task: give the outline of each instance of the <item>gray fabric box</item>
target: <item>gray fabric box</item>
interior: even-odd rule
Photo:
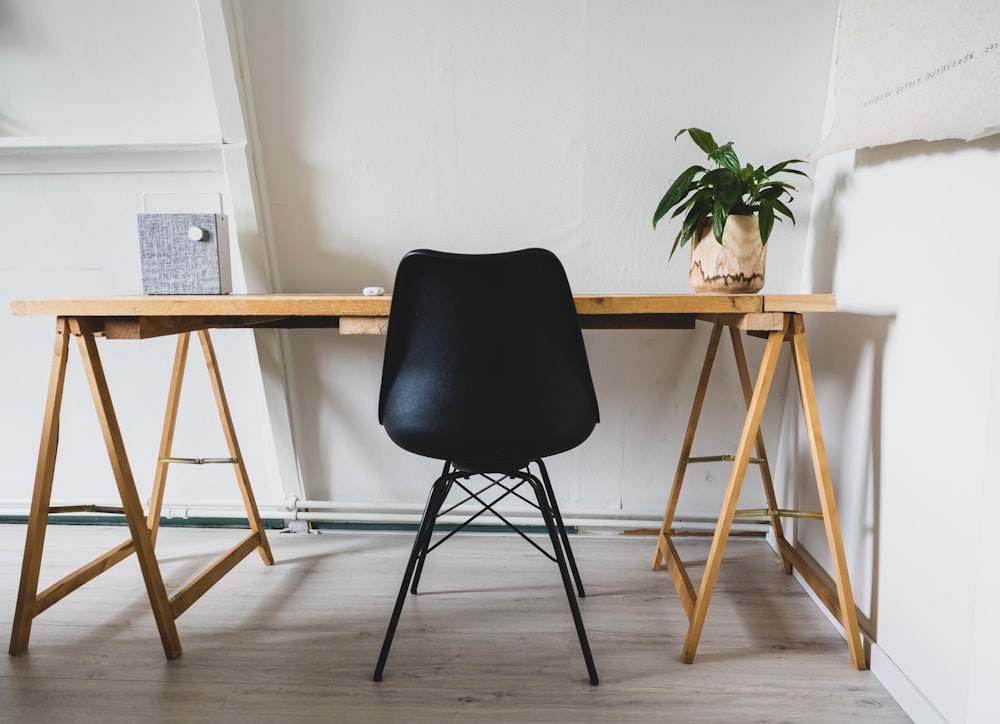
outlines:
[[[219,214],[138,214],[138,220],[143,294],[226,294],[232,292],[227,216]]]

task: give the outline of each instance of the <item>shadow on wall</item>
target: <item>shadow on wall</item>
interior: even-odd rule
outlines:
[[[815,210],[813,221],[815,232],[814,252],[812,256],[811,281],[807,288],[816,293],[829,293],[834,289],[835,273],[842,232],[840,221],[840,215],[837,211],[837,202],[849,188],[849,175],[841,170],[835,177],[829,191]]]
[[[854,591],[864,629],[876,641],[878,632],[880,522],[881,518],[884,355],[897,315],[840,312],[808,316],[809,341],[821,417]],[[838,168],[839,162],[831,159],[834,175],[825,178],[825,190],[813,216],[815,246],[804,274],[805,288],[821,293],[838,289],[837,268],[846,244],[843,222],[849,212],[840,206],[852,195],[855,172],[927,156],[951,157],[961,154],[1000,150],[1000,134],[970,142],[951,140],[931,142],[915,141],[858,150]],[[782,437],[788,443],[780,463],[790,466],[783,478],[794,482],[784,492],[798,507],[809,508],[818,502],[812,481],[812,469],[801,424],[787,424]],[[830,571],[827,546],[821,527],[804,521],[795,528],[795,542],[814,555]],[[869,303],[870,294],[855,294],[859,304]],[[945,179],[933,178],[929,182],[946,185]],[[905,203],[921,206],[918,200],[905,199]],[[859,204],[851,200],[848,210]]]
[[[873,315],[854,313],[816,314],[808,318],[810,356],[822,426],[853,590],[861,626],[871,640],[877,640],[878,607],[880,494],[882,471],[882,408],[884,353],[895,315]],[[782,479],[791,481],[792,488],[784,492],[796,509],[819,510],[819,502],[808,444],[803,422],[787,425],[783,434]],[[828,545],[822,525],[806,520],[795,522],[792,539],[827,570],[831,570]],[[790,395],[786,405],[798,405],[797,395]],[[801,420],[801,409],[795,417]]]
[[[296,452],[307,499],[323,499],[328,494],[319,482],[332,479],[332,459],[336,449],[346,442],[358,451],[370,448],[371,435],[379,433],[375,412],[384,344],[383,336],[342,337],[336,329],[305,329],[287,332],[286,350]],[[394,273],[378,269],[370,261],[321,247],[317,244],[307,252],[315,269],[329,271],[326,283],[296,284],[291,293],[360,293],[364,286],[383,286],[390,294]],[[355,376],[349,390],[344,388],[345,368]],[[327,425],[335,425],[336,435],[331,432]]]
[[[957,139],[950,139],[934,141],[913,140],[885,146],[861,149],[856,152],[855,163],[856,168],[874,167],[922,156],[938,156],[949,157],[959,153],[977,150],[1000,151],[1000,133],[968,141]]]

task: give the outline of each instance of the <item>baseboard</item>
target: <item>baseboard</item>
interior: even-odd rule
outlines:
[[[193,517],[191,518],[161,518],[160,527],[243,528],[249,528],[248,518],[212,517]],[[110,526],[127,526],[126,520],[120,515],[101,515],[70,515],[50,516],[46,525],[87,525]],[[0,515],[0,524],[28,524],[28,515]],[[284,528],[286,524],[282,519],[263,518],[262,522],[265,529],[271,530]]]
[[[302,521],[303,529],[325,530],[402,531],[417,531],[419,524],[364,522],[310,522]],[[160,527],[231,528],[249,528],[249,519],[230,517],[204,517],[170,518],[165,517],[160,519]],[[66,515],[57,517],[53,516],[48,519],[47,525],[70,525],[127,526],[126,522],[122,516],[98,515]],[[501,533],[511,531],[507,526],[475,522],[463,528],[464,531],[482,533]],[[282,530],[288,527],[288,522],[282,519],[262,518],[264,529],[271,530]],[[28,515],[0,515],[0,524],[28,524]],[[543,525],[519,526],[520,530],[526,534],[542,535],[548,533]],[[456,529],[458,525],[442,524],[435,528],[439,531],[448,531]],[[577,527],[566,525],[567,534],[576,534],[580,532]]]
[[[871,643],[870,670],[911,719],[918,724],[947,724],[947,721],[903,672],[891,658],[878,644]]]
[[[869,670],[911,719],[918,724],[948,724],[946,720],[884,650],[864,630],[866,626],[862,625],[862,637],[869,664]],[[797,570],[793,569],[793,575],[817,607],[831,623],[842,638],[847,639],[844,628],[817,596],[801,576]],[[770,531],[766,538],[769,545],[777,552],[776,542]],[[865,618],[859,614],[859,619]]]

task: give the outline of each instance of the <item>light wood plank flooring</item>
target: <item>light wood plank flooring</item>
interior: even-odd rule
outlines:
[[[870,672],[853,670],[844,641],[792,577],[782,575],[774,554],[762,540],[731,540],[694,665],[682,664],[679,654],[687,623],[667,573],[649,569],[655,539],[647,537],[580,535],[571,539],[589,595],[580,603],[602,683],[590,687],[556,567],[514,535],[466,534],[444,545],[428,559],[419,596],[409,596],[382,683],[373,683],[371,675],[412,539],[411,533],[330,531],[317,534],[269,532],[277,565],[268,568],[252,555],[177,621],[185,653],[173,662],[163,656],[135,559],[130,558],[39,616],[34,622],[28,654],[18,657],[0,656],[0,722],[132,723],[139,722],[429,722],[452,721],[549,722],[903,722],[909,719]],[[167,584],[173,591],[239,539],[239,530],[164,528],[157,543]],[[49,527],[42,586],[126,537],[126,528],[57,525]],[[0,639],[9,641],[25,527],[0,524]],[[678,544],[695,577],[708,549],[707,539],[686,539]]]

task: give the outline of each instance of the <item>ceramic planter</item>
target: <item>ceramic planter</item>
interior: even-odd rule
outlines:
[[[691,250],[690,283],[696,293],[736,294],[756,293],[763,287],[766,255],[766,246],[762,246],[757,215],[729,215],[724,228],[722,245],[718,243],[713,234],[711,221],[700,226],[692,237]]]

